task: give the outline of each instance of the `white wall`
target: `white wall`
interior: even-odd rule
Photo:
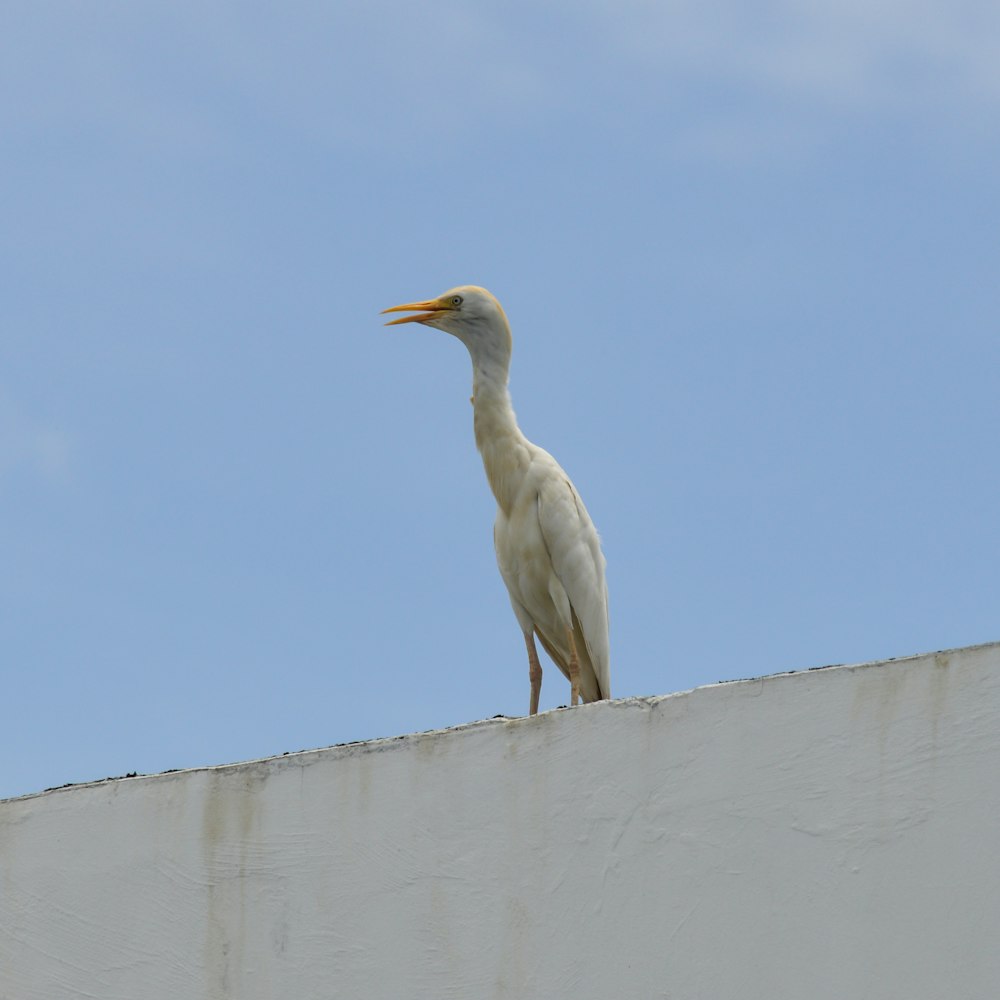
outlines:
[[[660,998],[982,1000],[1000,995],[1000,644],[871,665],[830,668],[715,686],[669,697],[622,701],[231,766],[84,785],[0,803],[0,996],[7,1000],[131,1000],[369,998]]]

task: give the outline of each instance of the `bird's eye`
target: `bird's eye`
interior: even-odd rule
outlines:
[[[451,301],[452,305],[457,307],[461,305],[463,300],[461,296],[457,295],[452,297]]]

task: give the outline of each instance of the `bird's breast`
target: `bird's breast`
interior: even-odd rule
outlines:
[[[507,513],[499,508],[494,532],[497,560],[502,577],[513,599],[529,612],[537,624],[547,623],[554,613],[551,595],[553,583],[553,568],[537,516],[537,497],[522,494]]]

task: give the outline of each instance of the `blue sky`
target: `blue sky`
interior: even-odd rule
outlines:
[[[452,337],[418,326],[383,329],[379,309],[466,283],[485,284],[504,302],[515,336],[511,389],[523,430],[571,473],[601,531],[609,564],[614,695],[660,694],[739,677],[1000,640],[998,561],[1000,8],[986,2],[644,3],[40,3],[8,2],[0,13],[0,174],[3,208],[0,314],[0,657],[5,693],[0,796],[112,775],[219,763],[526,712],[529,691],[522,642],[493,559],[491,497],[472,441],[469,358]],[[542,709],[566,703],[569,686],[546,660]]]

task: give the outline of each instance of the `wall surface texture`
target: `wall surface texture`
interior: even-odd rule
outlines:
[[[835,667],[713,686],[674,696],[621,701],[235,765],[82,785],[0,803],[0,996],[5,1000],[180,1000],[486,998],[825,1000],[986,1000],[1000,993],[1000,644],[860,666]]]

